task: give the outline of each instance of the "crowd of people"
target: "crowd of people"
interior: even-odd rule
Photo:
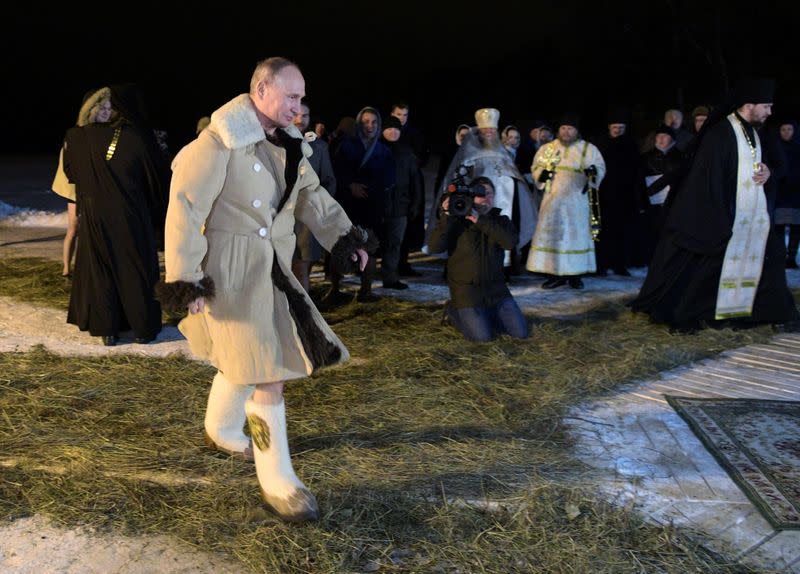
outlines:
[[[434,189],[425,191],[422,174],[430,153],[424,136],[409,123],[410,106],[398,101],[386,117],[369,105],[328,133],[321,122],[314,122],[302,72],[288,59],[271,57],[257,64],[249,88],[197,123],[197,138],[171,158],[149,120],[139,92],[131,85],[105,87],[88,93],[76,123],[66,134],[53,189],[71,200],[76,216],[64,244],[64,275],[70,274],[73,230],[78,230],[68,321],[113,346],[122,330],[132,329],[139,344],[151,342],[161,329],[161,306],[189,313],[179,326],[193,353],[216,367],[205,416],[206,441],[215,449],[254,461],[264,501],[278,516],[294,522],[318,518],[317,500],[293,471],[286,432],[283,384],[348,359],[347,349],[316,308],[342,302],[342,274],[359,273],[358,305],[377,300],[371,288],[379,266],[383,289],[406,290],[402,277],[420,274],[409,265],[409,252],[446,253],[445,273],[451,297],[446,307],[447,321],[470,341],[487,341],[501,335],[528,338],[530,327],[507,287],[514,276],[528,271],[543,276],[543,289],[582,288],[586,274],[629,274],[628,267],[648,265],[647,279],[631,308],[679,330],[769,322],[796,331],[800,321],[783,269],[794,266],[800,239],[800,157],[794,121],[781,120],[774,134],[763,127],[771,112],[774,84],[765,80],[742,81],[728,103],[693,110],[691,131],[683,128],[681,112],[668,109],[661,124],[639,145],[628,132],[630,118],[624,109],[609,114],[607,133],[591,142],[582,136],[579,116],[566,112],[552,125],[539,121],[525,136],[514,124],[499,128],[500,111],[490,107],[475,111],[475,125],[458,125],[453,144],[442,157]],[[318,302],[309,297],[311,266],[323,259],[331,287]],[[164,249],[165,277],[159,282],[158,251]],[[426,193],[432,200],[430,213],[424,214]]]

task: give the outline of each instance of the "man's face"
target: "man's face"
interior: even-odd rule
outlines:
[[[321,122],[317,122],[314,127],[314,131],[318,137],[322,137],[324,136],[326,132],[326,128],[325,124]]]
[[[361,115],[360,122],[361,128],[363,136],[367,139],[372,139],[377,135],[378,127],[378,119],[377,115],[371,112],[365,112]]]
[[[402,108],[396,107],[391,111],[391,115],[395,117],[400,121],[402,126],[405,126],[408,119],[409,112],[409,108]]]
[[[697,115],[694,119],[694,127],[696,132],[699,132],[707,119],[707,115]]]
[[[276,127],[284,128],[289,126],[300,112],[301,108],[301,100],[305,95],[305,86],[304,79],[299,70],[293,66],[289,66],[282,69],[279,73],[274,75],[271,83],[267,84],[263,81],[258,83],[253,101],[259,112],[265,116]]]
[[[479,128],[479,133],[484,142],[489,143],[493,142],[498,141],[499,137],[498,136],[498,132],[497,128]]]
[[[401,131],[399,128],[394,127],[390,127],[383,130],[383,136],[387,141],[392,142],[396,142],[400,139]]]
[[[545,128],[540,128],[538,134],[538,143],[543,144],[551,142],[554,138],[553,132]]]
[[[755,104],[751,109],[750,118],[746,118],[754,127],[760,127],[772,113],[772,103],[762,103],[760,104]]]
[[[309,124],[310,120],[310,111],[308,106],[301,104],[300,108],[300,112],[294,117],[293,122],[296,127],[302,132],[305,131]]]
[[[512,149],[516,149],[519,147],[521,138],[520,133],[516,130],[508,130],[506,133],[506,138],[505,145]]]
[[[791,141],[794,136],[795,127],[791,124],[784,124],[780,126],[779,131],[780,136],[783,141]]]
[[[494,190],[492,186],[483,182],[482,186],[484,190],[485,194],[483,197],[479,196],[474,197],[474,204],[478,206],[483,206],[483,208],[478,210],[482,213],[486,213],[493,205],[494,194]]]
[[[458,146],[461,146],[463,140],[469,132],[469,128],[461,128],[457,133],[456,138],[456,142]]]
[[[655,137],[655,145],[659,150],[664,151],[668,149],[673,143],[673,139],[670,135],[663,133],[658,133]]]
[[[615,138],[619,137],[625,133],[626,129],[626,124],[622,123],[614,123],[608,125],[609,135],[611,138]]]
[[[558,130],[558,138],[561,143],[565,145],[571,144],[577,140],[578,131],[576,127],[567,125],[561,125]]]

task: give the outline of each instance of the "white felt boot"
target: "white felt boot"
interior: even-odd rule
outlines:
[[[319,518],[317,501],[295,474],[291,461],[288,444],[285,414],[285,404],[283,400],[277,405],[258,404],[251,399],[246,402],[245,408],[252,439],[256,468],[263,498],[268,507],[284,520],[295,522],[314,520]]]
[[[253,393],[255,387],[248,385],[237,385],[229,382],[221,372],[216,372],[209,395],[204,424],[206,441],[211,447],[235,456],[241,456],[248,460],[253,460],[251,440],[244,433],[243,428],[246,421],[245,402]]]

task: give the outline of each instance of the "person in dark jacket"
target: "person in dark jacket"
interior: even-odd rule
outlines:
[[[775,212],[773,221],[777,232],[781,240],[785,241],[785,230],[788,225],[789,231],[789,241],[786,256],[786,268],[799,268],[796,259],[800,242],[800,144],[797,139],[797,124],[793,121],[784,121],[779,126],[780,146],[783,150],[786,167],[783,177],[778,178],[778,192]]]
[[[333,197],[336,193],[336,181],[328,149],[328,144],[313,131],[308,131],[310,120],[310,105],[307,98],[303,98],[300,105],[300,112],[295,116],[293,123],[303,135],[303,139],[309,144],[313,153],[308,159],[312,168],[319,178],[322,186]],[[296,247],[292,263],[292,270],[298,280],[307,292],[310,290],[310,274],[313,263],[323,257],[323,250],[319,243],[314,237],[310,229],[300,221],[296,219],[295,224]]]
[[[383,126],[382,141],[390,150],[395,161],[394,172],[394,184],[388,188],[384,205],[384,222],[381,238],[383,253],[381,271],[384,288],[403,290],[409,288],[407,284],[400,281],[399,264],[401,260],[401,248],[408,222],[419,216],[421,212],[424,195],[422,180],[417,158],[411,148],[400,141],[402,123],[395,116],[389,116]]]
[[[394,160],[390,151],[380,140],[382,129],[382,121],[378,109],[371,107],[364,107],[356,116],[356,136],[344,138],[333,159],[334,172],[337,183],[337,199],[353,223],[364,228],[377,231],[382,228],[384,221],[384,207],[387,190],[394,182]],[[374,259],[370,259],[361,275],[361,285],[357,297],[358,301],[364,303],[377,301],[379,297],[372,292],[372,281],[376,270]],[[335,304],[343,299],[340,291],[341,271],[333,269],[331,276],[331,288],[322,301],[327,305]]]
[[[638,254],[634,257],[649,265],[662,230],[665,216],[664,203],[671,189],[668,178],[664,176],[683,168],[684,157],[675,144],[674,132],[670,126],[662,125],[655,132],[655,147],[641,155],[639,181],[640,191],[638,199],[640,209],[644,212],[647,223],[646,228],[637,246]]]
[[[510,219],[493,206],[494,186],[488,177],[478,177],[472,182],[471,186],[480,185],[486,194],[482,197],[475,197],[473,209],[466,216],[458,217],[449,213],[449,196],[444,198],[437,223],[430,236],[429,245],[432,253],[448,251],[447,276],[451,299],[446,310],[449,320],[468,340],[481,342],[490,340],[501,334],[507,334],[515,338],[527,338],[529,334],[528,326],[520,309],[507,288],[504,275],[504,252],[518,243],[518,231]]]

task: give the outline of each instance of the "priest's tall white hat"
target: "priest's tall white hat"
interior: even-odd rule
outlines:
[[[491,108],[483,108],[475,111],[475,117],[477,128],[498,128],[500,113],[497,109]]]

